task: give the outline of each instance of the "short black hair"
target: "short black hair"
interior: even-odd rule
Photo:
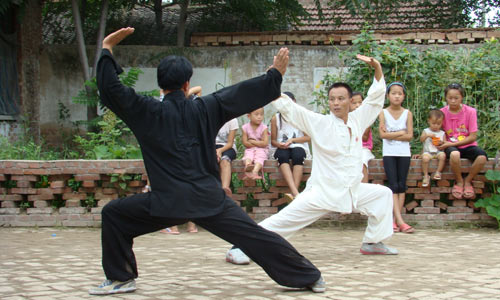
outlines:
[[[157,78],[159,87],[164,90],[177,90],[181,89],[183,84],[189,81],[193,73],[192,64],[184,57],[175,55],[171,55],[166,57],[162,60],[158,66],[157,71]]]
[[[465,91],[463,87],[463,86],[458,83],[452,83],[447,86],[444,91],[446,97],[447,94],[449,90],[454,89],[458,90],[463,98],[465,97]]]
[[[434,117],[434,118],[439,119],[444,118],[444,114],[441,110],[437,109],[433,109],[429,111],[428,118],[430,119]]]
[[[363,101],[364,99],[363,94],[360,92],[354,91],[356,92],[352,92],[352,97],[351,98],[357,95],[359,95]]]
[[[328,96],[330,92],[333,88],[341,88],[341,87],[345,88],[348,92],[349,98],[352,98],[353,93],[352,89],[347,83],[341,82],[335,82],[337,83],[333,83],[328,90]]]
[[[287,92],[282,92],[285,94],[291,98],[291,99],[295,101],[296,99],[293,93],[286,91]]]

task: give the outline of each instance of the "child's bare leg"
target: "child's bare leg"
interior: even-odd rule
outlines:
[[[258,174],[262,167],[262,164],[257,162],[256,162],[254,167],[252,171],[253,174],[257,176],[258,176]]]
[[[479,155],[475,160],[472,165],[468,175],[467,176],[464,180],[464,186],[468,186],[472,185],[472,181],[474,177],[475,176],[481,171],[485,164],[487,160],[486,156],[482,155]]]
[[[431,159],[431,157],[428,153],[424,153],[422,156],[422,167],[423,177],[428,176],[428,171],[429,163]]]
[[[368,171],[368,167],[367,169],[366,165],[363,164],[363,177],[361,182],[363,183],[367,183],[369,182],[368,177],[369,176]]]
[[[298,191],[295,185],[294,181],[294,177],[289,163],[282,163],[279,167],[280,170],[287,184],[288,185],[293,196],[296,196],[298,193]]]
[[[245,159],[245,168],[250,165],[252,164],[252,160],[250,159]]]
[[[401,214],[401,209],[399,205],[399,199],[398,195],[400,194],[393,194],[393,206],[394,222],[398,225],[400,225],[404,223],[404,221]]]
[[[294,197],[298,195],[298,189],[300,186],[302,180],[303,172],[303,165],[295,165],[294,164],[292,174],[293,172],[294,183],[297,190],[297,194],[293,194],[294,196]]]
[[[394,208],[394,213],[395,221],[397,225],[401,225],[405,223],[402,216],[402,212],[404,204],[405,198],[405,193],[399,193],[397,194],[393,194]]]
[[[229,188],[229,187],[231,180],[231,164],[228,160],[224,159],[223,158],[220,162],[220,172],[222,187],[225,188]]]
[[[440,152],[437,157],[438,161],[438,166],[436,172],[442,173],[441,172],[443,171],[445,164],[446,158],[446,154],[444,152]]]
[[[455,176],[456,184],[460,186],[463,186],[464,181],[462,176],[461,169],[460,152],[458,151],[452,151],[450,155],[450,159],[449,160],[451,169]]]

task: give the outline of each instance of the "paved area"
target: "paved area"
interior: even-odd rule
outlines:
[[[140,275],[137,281],[138,290],[134,293],[111,296],[89,296],[86,289],[103,281],[103,273],[100,264],[100,233],[99,229],[23,228],[0,228],[0,300],[25,299],[238,299],[256,300],[261,299],[395,299],[500,299],[500,232],[492,229],[445,230],[423,229],[412,235],[396,234],[387,244],[398,248],[401,254],[397,256],[363,256],[358,252],[363,231],[313,228],[304,230],[291,239],[292,243],[307,257],[320,268],[327,283],[328,291],[322,294],[284,288],[275,283],[254,263],[247,266],[235,266],[225,262],[224,256],[229,244],[204,231],[194,234],[183,233],[177,236],[155,233],[135,239],[135,248]]]

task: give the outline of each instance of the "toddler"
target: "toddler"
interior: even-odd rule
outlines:
[[[429,161],[434,158],[438,158],[438,166],[432,178],[435,180],[441,180],[441,173],[444,167],[446,156],[444,152],[439,150],[437,147],[441,146],[444,142],[445,134],[441,129],[442,123],[445,115],[440,110],[434,109],[429,112],[428,123],[429,127],[424,129],[420,137],[420,141],[423,143],[422,164],[423,177],[422,186],[425,187],[429,186],[430,181],[430,177],[428,173]]]
[[[259,173],[263,166],[265,160],[268,156],[268,127],[262,122],[264,118],[264,108],[259,108],[248,114],[250,122],[243,125],[242,128],[242,143],[246,148],[244,154],[243,160],[245,164],[245,175],[243,179],[262,179]]]

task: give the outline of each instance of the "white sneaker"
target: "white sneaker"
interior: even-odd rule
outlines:
[[[365,255],[396,255],[398,254],[398,250],[394,248],[389,247],[383,244],[382,242],[377,242],[379,243],[362,243],[362,248],[361,246],[360,252]]]
[[[316,282],[309,286],[307,288],[311,290],[315,293],[322,293],[326,291],[326,283],[321,276]]]
[[[110,280],[106,279],[108,280],[104,280],[102,284],[95,288],[92,288],[88,291],[90,295],[105,295],[132,292],[136,290],[135,280],[133,279],[123,282]]]
[[[226,261],[237,265],[246,265],[250,263],[250,261],[249,257],[245,255],[243,251],[242,251],[238,248],[233,248],[228,251],[226,255]]]

